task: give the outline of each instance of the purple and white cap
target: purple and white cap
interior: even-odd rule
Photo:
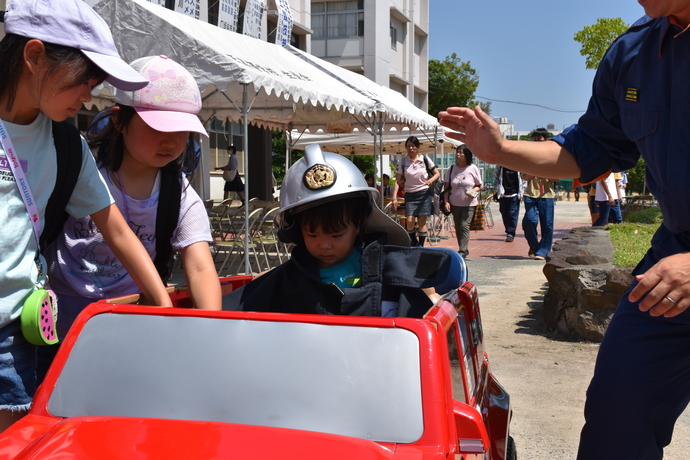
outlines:
[[[129,90],[136,90],[145,86],[148,82],[121,58],[116,48],[108,25],[95,11],[82,0],[10,0],[7,5],[4,21],[5,32],[36,39],[50,43],[78,49],[96,65],[109,75],[105,80],[117,88]]]

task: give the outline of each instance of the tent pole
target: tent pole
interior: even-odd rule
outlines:
[[[245,222],[244,252],[245,264],[245,274],[250,275],[251,273],[250,260],[248,251],[249,247],[250,229],[248,228],[249,222],[249,210],[248,206],[249,200],[249,176],[248,153],[248,117],[247,98],[248,84],[243,82],[242,105],[242,109],[244,124],[244,131],[243,140],[245,181],[244,186],[244,197],[245,201],[244,206],[245,214],[244,218]]]
[[[287,137],[286,148],[285,172],[286,174],[290,166],[291,161],[292,145],[292,141],[291,130],[287,128],[286,133]]]
[[[383,211],[384,207],[384,197],[383,176],[384,172],[383,165],[383,113],[379,113],[379,122],[378,126],[379,138],[379,161],[380,165],[379,169],[381,174],[380,193],[380,206]]]

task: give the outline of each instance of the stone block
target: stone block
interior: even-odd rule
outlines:
[[[574,255],[567,258],[566,259],[567,262],[573,265],[597,265],[610,263],[608,259],[604,257],[593,255]]]
[[[604,289],[611,292],[621,294],[625,293],[634,280],[632,273],[632,268],[613,268],[607,275],[606,282]]]

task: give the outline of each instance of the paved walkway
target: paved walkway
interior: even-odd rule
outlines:
[[[524,206],[521,206],[517,232],[513,243],[505,242],[506,235],[497,203],[491,203],[490,211],[494,221],[493,227],[480,231],[472,231],[470,236],[469,253],[468,259],[479,258],[510,259],[529,259],[528,254],[529,248],[521,228],[521,222],[524,212]],[[559,240],[570,232],[572,228],[591,225],[589,213],[586,202],[582,201],[577,202],[573,201],[558,201],[555,207],[554,242]],[[437,246],[458,249],[456,237],[445,235],[449,237],[441,239]]]

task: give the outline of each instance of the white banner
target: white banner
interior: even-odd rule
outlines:
[[[183,14],[188,15],[200,20],[207,21],[208,17],[208,0],[175,0],[175,11]],[[158,0],[159,2],[162,0]]]
[[[237,31],[237,27],[239,14],[239,8],[240,0],[219,0],[218,27],[235,32]]]
[[[276,4],[278,11],[278,19],[276,32],[275,43],[283,47],[290,43],[291,34],[293,25],[293,19],[291,9],[288,0],[276,0]]]
[[[264,7],[265,9],[265,0],[247,0],[244,13],[243,34],[259,39],[261,38],[261,29]]]
[[[160,6],[166,7],[165,6],[165,0],[148,0],[148,2],[156,4]]]

